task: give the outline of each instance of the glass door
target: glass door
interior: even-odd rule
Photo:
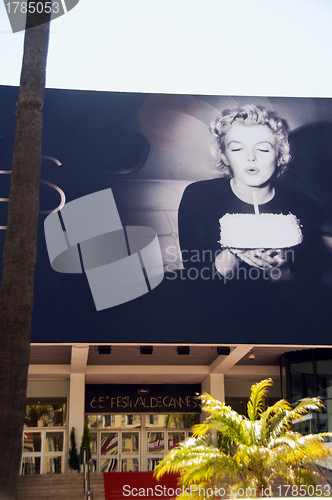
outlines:
[[[23,438],[23,450],[21,466],[21,474],[41,474],[42,445],[42,432],[28,432],[24,431]]]
[[[140,434],[138,431],[130,432],[126,432],[122,431],[121,450],[121,470],[124,472],[136,472],[140,470]]]
[[[167,455],[167,453],[181,442],[184,441],[187,436],[187,431],[165,431],[159,432],[145,432],[146,450],[146,455],[147,453],[146,462],[147,466],[146,470],[154,470],[158,462]]]
[[[100,431],[102,432],[91,432],[92,444],[92,470],[101,472],[122,471],[140,471],[140,431],[118,431],[110,432]]]
[[[33,474],[56,473],[64,472],[64,462],[65,458],[64,454],[65,446],[65,430],[56,430],[52,431],[49,429],[33,429],[29,428],[24,430],[23,435],[23,449],[21,467],[21,474]]]
[[[180,430],[134,431],[104,431],[91,432],[92,458],[91,472],[99,471],[102,472],[110,472],[115,471],[124,472],[146,470],[154,470],[158,462],[173,448],[188,437],[189,431]]]
[[[116,414],[104,415],[88,415],[90,430],[92,450],[92,464],[91,471],[101,472],[124,471],[141,471],[154,470],[158,462],[174,447],[191,435],[191,426],[199,422],[199,414],[181,415],[145,414],[120,415]]]
[[[158,462],[164,457],[165,449],[165,432],[146,432],[146,441],[147,463],[147,470],[154,470]]]
[[[100,432],[100,441],[99,445],[100,455],[100,472],[104,472],[119,471],[119,432]]]

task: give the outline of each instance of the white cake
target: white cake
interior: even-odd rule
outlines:
[[[292,214],[285,215],[279,214],[263,214],[258,215],[254,214],[226,214],[219,220],[221,232],[220,233],[220,242],[223,247],[236,248],[244,248],[248,249],[255,248],[262,248],[266,249],[275,248],[285,248],[294,246],[302,242],[303,236],[298,219]]]

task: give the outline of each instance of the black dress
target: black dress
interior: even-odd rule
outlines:
[[[211,276],[215,277],[214,262],[216,255],[221,252],[219,219],[227,213],[232,213],[254,214],[254,205],[245,203],[232,192],[229,179],[217,178],[190,184],[185,190],[179,208],[179,235],[183,261],[184,266],[188,271],[193,268],[203,272],[203,276],[208,277],[207,267],[211,270]],[[312,280],[319,276],[318,241],[317,219],[318,215],[317,207],[312,199],[302,193],[276,185],[273,200],[258,206],[261,213],[287,214],[291,213],[299,219],[303,236],[303,242],[287,252],[288,262],[294,279],[302,281]],[[243,276],[248,277],[248,273],[238,273],[239,281],[243,281]],[[248,270],[251,266],[241,263],[240,267]]]
[[[214,264],[215,256],[221,252],[219,219],[227,213],[254,213],[253,205],[245,203],[235,196],[231,188],[229,179],[212,179],[191,184],[185,190],[179,209],[179,234],[184,266],[182,282],[187,284],[187,290],[182,290],[181,299],[184,310],[194,311],[196,322],[207,335],[215,335],[220,331],[219,341],[225,341],[263,343],[299,343],[303,337],[303,332],[321,330],[326,343],[330,342],[328,333],[324,333],[331,320],[331,292],[321,285],[321,274],[323,265],[321,239],[317,228],[318,212],[315,202],[310,198],[302,193],[275,184],[275,195],[271,201],[258,207],[261,213],[287,214],[291,213],[299,219],[303,235],[303,242],[292,249],[294,254],[288,253],[288,263],[292,273],[290,281],[266,279],[262,273],[258,280],[256,273],[251,280],[249,271],[256,268],[241,262],[238,268],[247,272],[240,272],[232,279],[223,278],[216,270]]]

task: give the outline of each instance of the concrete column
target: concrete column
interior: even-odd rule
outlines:
[[[216,399],[222,402],[225,402],[224,378],[224,374],[210,374],[203,380],[201,385],[202,389],[202,392],[206,392]]]
[[[69,406],[69,434],[71,431],[72,427],[75,427],[76,444],[79,453],[79,450],[83,433],[84,423],[85,397],[85,373],[71,373],[70,378]]]
[[[216,373],[218,374],[210,374],[202,381],[201,385],[202,393],[206,392],[216,399],[222,402],[225,402],[224,376],[224,374]],[[201,422],[203,422],[207,416],[204,411],[201,415]]]
[[[70,391],[69,394],[69,433],[71,432],[71,428],[75,426],[76,445],[77,443],[78,452],[80,446],[83,433],[84,423],[85,397],[85,374],[89,351],[89,345],[86,344],[72,345],[71,358]]]

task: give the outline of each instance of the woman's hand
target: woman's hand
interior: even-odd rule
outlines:
[[[229,250],[232,254],[236,256],[244,262],[251,266],[266,270],[271,270],[277,267],[280,268],[286,264],[285,251],[281,249],[251,249],[247,250],[230,248]]]
[[[255,267],[264,271],[264,276],[269,277],[272,281],[287,280],[292,279],[292,275],[286,260],[286,252],[282,249],[248,249],[248,250],[232,248],[226,248],[223,252],[216,257],[215,266],[220,274],[229,279],[233,279],[235,275],[234,271],[241,261],[244,262],[250,266]]]

